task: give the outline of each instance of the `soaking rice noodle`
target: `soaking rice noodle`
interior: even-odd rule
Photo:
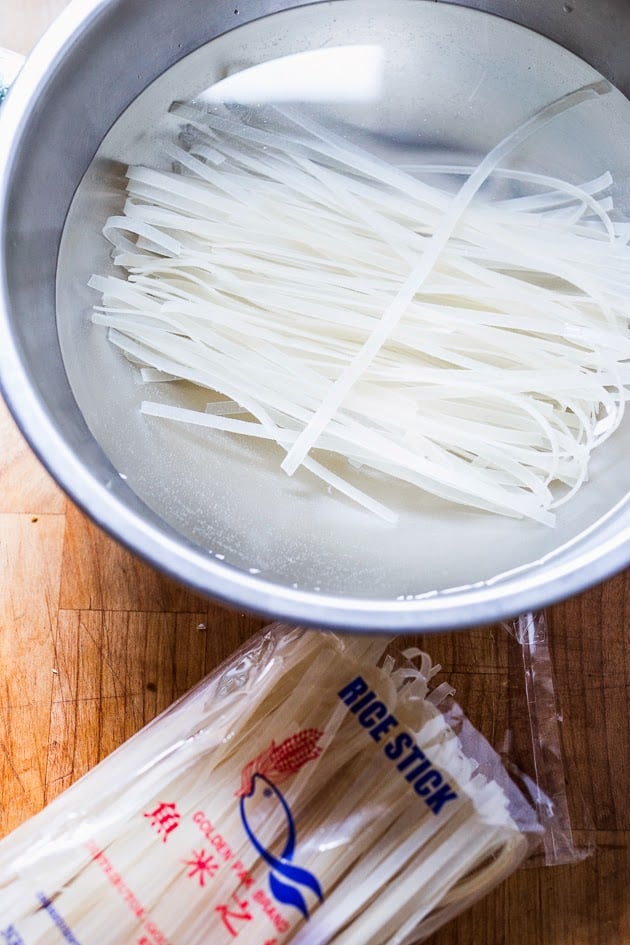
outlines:
[[[580,185],[549,176],[501,166],[521,144],[564,111],[610,91],[607,82],[597,82],[554,101],[505,138],[475,168],[446,165],[395,167],[292,108],[275,108],[273,131],[258,113],[233,107],[178,102],[172,109],[173,133],[164,148],[174,162],[172,172],[130,166],[124,212],[109,219],[104,230],[123,276],[95,275],[89,284],[102,295],[92,320],[108,329],[111,342],[139,366],[144,382],[186,380],[225,399],[202,410],[146,399],[141,408],[145,415],[271,442],[285,454],[279,465],[289,476],[302,468],[388,522],[396,522],[396,511],[369,494],[374,476],[397,480],[454,503],[553,526],[555,509],[570,499],[587,479],[591,453],[614,433],[622,419],[630,381],[627,300],[630,295],[630,227],[614,218],[608,171]],[[494,177],[528,190],[496,201],[485,197],[482,185]],[[430,182],[445,175],[464,182],[454,194]]]

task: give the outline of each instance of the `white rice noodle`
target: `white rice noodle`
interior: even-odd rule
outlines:
[[[572,497],[587,478],[591,453],[611,436],[622,421],[630,380],[630,341],[626,300],[630,297],[630,226],[614,219],[608,171],[582,185],[497,165],[559,114],[609,90],[606,82],[579,89],[545,108],[503,140],[475,167],[440,165],[394,167],[293,109],[274,109],[269,123],[249,113],[182,103],[172,109],[178,130],[184,120],[187,133],[166,147],[177,168],[173,173],[130,167],[124,214],[110,218],[104,230],[125,277],[95,275],[90,284],[102,296],[92,321],[109,329],[112,342],[140,367],[146,383],[180,378],[213,391],[219,396],[205,411],[146,399],[141,410],[148,416],[275,443],[285,455],[280,465],[290,476],[301,467],[390,523],[398,514],[370,495],[369,483],[386,476],[454,503],[553,525],[555,508]],[[516,196],[494,200],[479,192],[494,177],[516,186]],[[437,178],[467,178],[455,194],[434,185]]]
[[[450,688],[444,684],[431,690],[430,681],[437,669],[426,654],[414,653],[415,665],[384,654],[391,639],[364,635],[342,636],[272,626],[248,644],[228,663],[0,844],[0,915],[28,945],[50,945],[61,938],[35,893],[44,890],[74,941],[110,945],[139,940],[145,932],[156,940],[194,944],[229,941],[219,907],[248,898],[255,916],[254,890],[262,890],[285,923],[275,929],[259,920],[238,925],[239,944],[250,945],[273,938],[279,945],[379,945],[419,940],[494,887],[521,864],[541,832],[532,810],[502,770],[500,760],[475,732],[464,746],[437,707]],[[245,832],[237,795],[247,771],[274,776],[269,752],[307,731],[317,734],[317,752],[282,778],[281,791],[295,824],[295,866],[318,878],[322,901],[301,885],[310,912],[307,922],[296,908],[270,897],[270,867],[263,851],[283,850],[288,818],[279,804],[266,807],[264,822],[255,828],[260,842],[256,848]],[[368,681],[372,692],[393,713],[398,729],[452,793],[446,804],[432,810],[403,771],[371,736],[339,694],[358,675]],[[221,840],[215,873],[200,883],[189,873],[191,850],[216,851],[196,826],[200,812]],[[176,807],[179,821],[165,843],[146,818],[166,799]],[[108,870],[94,862],[94,848],[103,852]],[[247,887],[240,875],[245,869],[250,879]],[[475,755],[483,757],[483,774]]]

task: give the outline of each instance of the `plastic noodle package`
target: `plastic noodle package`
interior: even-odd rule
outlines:
[[[576,864],[593,853],[595,848],[586,841],[584,831],[577,844],[573,834],[573,822],[579,822],[594,831],[592,814],[574,779],[569,783],[563,743],[562,718],[556,695],[553,664],[545,611],[528,612],[500,625],[473,628],[460,637],[455,652],[451,634],[437,634],[397,640],[399,646],[418,646],[429,651],[435,663],[441,664],[441,672],[435,679],[447,679],[455,691],[455,698],[448,696],[440,702],[440,709],[448,724],[458,736],[466,752],[471,737],[480,772],[487,773],[479,732],[491,748],[487,763],[490,776],[495,776],[497,754],[506,771],[535,810],[542,832],[525,865],[534,867]]]
[[[524,613],[510,623],[503,625],[513,639],[508,645],[509,658],[517,662],[513,676],[521,678],[523,691],[520,698],[514,698],[512,730],[505,733],[504,745],[500,754],[507,769],[534,806],[543,831],[540,843],[528,861],[529,865],[567,865],[579,862],[594,853],[594,847],[582,839],[579,845],[574,842],[571,809],[594,830],[591,813],[574,785],[572,792],[573,804],[569,803],[561,726],[562,717],[557,706],[552,662],[548,639],[549,632],[544,611]],[[458,726],[446,711],[449,722],[457,732]],[[527,728],[529,738],[524,738],[518,729]]]
[[[10,945],[50,945],[62,939],[72,945],[140,943],[144,945],[218,945],[235,941],[260,945],[411,945],[422,940],[521,866],[542,833],[535,812],[508,776],[495,751],[468,725],[464,744],[447,721],[439,704],[453,693],[448,683],[430,686],[437,669],[422,650],[393,652],[390,637],[346,636],[274,625],[262,631],[210,676],[0,844],[0,933]]]

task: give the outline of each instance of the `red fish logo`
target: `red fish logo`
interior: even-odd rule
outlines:
[[[277,746],[273,740],[268,748],[246,765],[242,772],[241,787],[235,794],[240,798],[239,807],[243,827],[251,843],[270,868],[269,879],[270,890],[277,901],[295,907],[307,920],[309,909],[304,894],[308,891],[321,901],[324,894],[317,879],[310,871],[294,863],[297,844],[296,826],[288,802],[276,785],[299,771],[307,762],[317,759],[323,750],[317,743],[324,733],[315,729],[305,729],[288,738]],[[270,837],[264,830],[270,823],[274,825],[274,833]]]

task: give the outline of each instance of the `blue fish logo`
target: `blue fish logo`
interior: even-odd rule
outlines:
[[[295,907],[307,920],[309,913],[304,896],[299,887],[310,890],[322,901],[323,893],[316,877],[306,869],[296,866],[293,862],[296,844],[296,832],[293,818],[286,800],[278,788],[262,774],[253,774],[251,793],[240,798],[240,813],[244,828],[253,846],[270,867],[269,885],[274,898],[281,903]],[[279,811],[283,816],[283,825],[285,829],[284,843],[279,855],[272,853],[259,839],[252,826],[251,819],[261,820],[261,811],[265,821],[270,815],[276,817]],[[255,802],[256,818],[250,816],[251,801]]]
[[[317,757],[321,751],[316,744],[322,733],[314,730],[307,730],[289,738],[278,747],[272,742],[269,748],[244,769],[242,787],[238,793],[240,814],[244,829],[253,846],[270,868],[269,883],[271,893],[278,902],[296,908],[305,919],[309,919],[309,911],[303,891],[309,890],[322,902],[324,895],[318,880],[310,871],[293,863],[296,847],[296,830],[294,820],[287,801],[276,785],[261,770],[274,774],[281,780],[296,772],[304,763]],[[278,852],[273,852],[260,837],[270,820],[274,826],[274,847],[278,846],[277,823],[281,826]]]

